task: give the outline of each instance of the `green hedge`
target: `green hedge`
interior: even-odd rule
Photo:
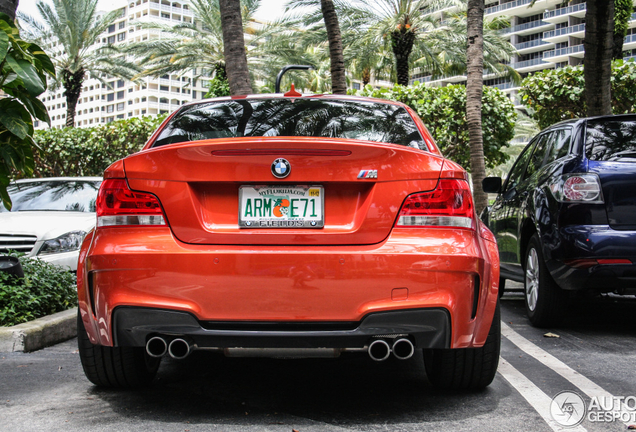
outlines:
[[[44,261],[23,257],[19,257],[26,277],[18,279],[10,276],[4,272],[0,272],[0,326],[10,326],[22,323],[68,309],[77,305],[76,276],[72,273],[61,269]]]
[[[412,86],[396,85],[392,88],[374,89],[369,85],[355,94],[398,101],[406,104],[415,110],[422,119],[445,156],[470,170],[470,152],[468,132],[466,124],[466,91],[464,85],[451,85],[444,87],[431,87],[416,81]],[[517,116],[513,103],[498,89],[485,86],[482,101],[482,122],[484,151],[486,167],[493,168],[507,161],[509,157],[503,150],[514,137],[514,129]]]
[[[166,117],[165,115],[147,116],[117,121],[108,124],[87,128],[75,128],[51,129],[36,131],[34,139],[41,151],[35,155],[34,177],[73,176],[101,176],[106,168],[114,162],[140,150],[154,131]]]

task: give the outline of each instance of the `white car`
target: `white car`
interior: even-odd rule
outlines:
[[[30,257],[39,258],[50,263],[76,271],[80,246],[85,235],[95,227],[96,220],[95,205],[98,190],[102,181],[102,177],[66,177],[60,178],[26,179],[13,182],[7,188],[13,206],[10,212],[0,203],[0,253],[11,251],[21,252]]]

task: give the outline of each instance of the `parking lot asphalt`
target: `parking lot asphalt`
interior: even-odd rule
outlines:
[[[551,329],[535,329],[528,324],[520,292],[509,292],[502,299],[503,338],[499,373],[490,387],[481,392],[437,392],[426,381],[421,354],[405,361],[392,359],[378,363],[363,355],[326,359],[283,360],[271,359],[238,359],[198,352],[181,361],[165,359],[152,386],[142,391],[101,390],[84,379],[75,339],[31,353],[0,353],[0,431],[300,431],[502,431],[521,430],[544,431],[623,431],[636,421],[592,422],[588,416],[576,428],[566,428],[555,422],[550,413],[551,398],[563,391],[575,391],[588,405],[592,400],[610,396],[636,399],[636,298],[578,299],[569,306],[564,325]],[[546,332],[559,337],[545,337]],[[623,408],[630,415],[629,406]]]

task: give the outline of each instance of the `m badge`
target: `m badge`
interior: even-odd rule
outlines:
[[[356,178],[361,179],[377,179],[377,170],[361,170]]]

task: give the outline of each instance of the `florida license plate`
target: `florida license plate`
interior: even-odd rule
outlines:
[[[324,190],[322,186],[313,185],[309,186],[304,185],[288,186],[249,186],[239,187],[239,228],[322,228],[324,224]]]

